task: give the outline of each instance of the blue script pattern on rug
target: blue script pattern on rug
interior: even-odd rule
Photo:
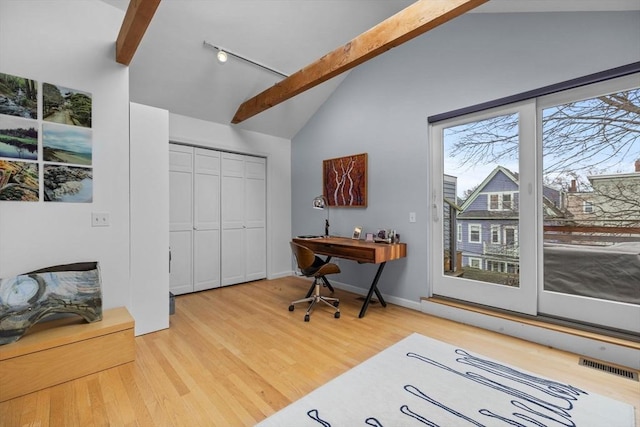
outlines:
[[[385,350],[263,421],[258,426],[298,427],[309,426],[335,427],[368,426],[383,427],[416,426],[442,427],[469,426],[568,427],[634,427],[634,409],[631,405],[591,393],[569,385],[536,375],[418,334],[413,334]]]

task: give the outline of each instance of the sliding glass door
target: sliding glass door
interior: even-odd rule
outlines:
[[[433,155],[436,160],[434,167],[433,215],[437,246],[433,257],[434,293],[445,296],[530,314],[535,314],[536,266],[531,257],[535,252],[535,233],[522,233],[536,227],[535,216],[531,215],[535,202],[534,194],[535,152],[534,127],[535,105],[531,102],[441,123],[432,127]]]
[[[533,315],[541,314],[625,331],[640,332],[640,94],[638,74],[530,100],[519,104],[454,118],[431,125],[432,236],[435,243],[431,264],[433,294]]]
[[[538,118],[540,123],[541,171],[543,191],[539,200],[545,214],[542,225],[541,280],[538,311],[550,315],[625,330],[640,331],[640,88],[629,86],[638,83],[637,76],[634,80],[625,79],[598,84],[541,98],[538,102]]]

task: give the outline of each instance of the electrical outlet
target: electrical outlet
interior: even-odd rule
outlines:
[[[92,226],[95,227],[106,227],[110,226],[110,217],[109,213],[103,212],[100,213],[96,212],[92,212],[91,216]]]
[[[415,223],[416,221],[416,213],[414,212],[410,212],[409,215],[409,222],[411,223]]]

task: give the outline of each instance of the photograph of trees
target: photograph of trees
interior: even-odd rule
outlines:
[[[0,73],[0,114],[36,119],[37,117],[37,89],[38,85],[36,81],[3,73]]]
[[[36,121],[23,119],[9,116],[0,115],[0,157],[4,157],[20,159],[38,160],[38,133]]]
[[[55,85],[48,83],[43,83],[43,120],[56,123],[92,128],[92,98],[90,93],[84,92]]]

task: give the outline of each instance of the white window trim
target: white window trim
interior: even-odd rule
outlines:
[[[498,225],[491,225],[491,244],[501,244],[502,238],[500,231],[502,226]],[[497,237],[497,241],[493,241],[494,236],[494,232],[496,232]]]
[[[463,238],[463,235],[462,224],[457,224],[457,242],[462,242]]]
[[[487,211],[497,211],[512,210],[515,202],[515,196],[516,192],[508,191],[501,192],[491,192],[485,193],[487,196]],[[505,209],[503,201],[505,195],[511,195],[511,207]],[[498,207],[494,209],[491,206],[491,195],[498,195]]]
[[[442,209],[439,203],[441,199],[443,169],[442,162],[443,157],[442,146],[445,128],[471,123],[515,111],[520,114],[519,134],[520,140],[520,182],[524,191],[518,192],[518,199],[513,199],[514,207],[519,213],[520,227],[526,232],[521,243],[518,239],[520,255],[520,286],[516,288],[492,285],[438,273],[442,268],[432,268],[432,293],[529,314],[546,313],[607,327],[627,329],[629,325],[628,318],[638,318],[640,310],[637,305],[611,302],[545,291],[543,287],[542,239],[543,221],[541,205],[543,187],[536,164],[542,162],[542,133],[540,128],[544,109],[609,93],[637,88],[640,72],[627,76],[556,93],[513,104],[475,112],[466,116],[452,117],[430,125],[431,153],[431,178],[434,184],[431,195],[437,208]],[[434,235],[441,236],[442,228],[437,213],[431,216]],[[431,265],[438,267],[442,262],[441,250],[435,250],[430,261]],[[438,249],[442,249],[443,239],[437,239]],[[640,332],[639,327],[634,325],[633,332]],[[534,111],[533,120],[531,114],[532,106]]]
[[[587,200],[583,201],[583,213],[593,213],[594,211],[594,203],[590,201],[585,201]],[[589,206],[590,210],[586,210]]]
[[[471,243],[482,243],[482,229],[481,224],[469,224],[468,227],[468,242]],[[471,239],[472,229],[475,227],[479,228],[478,229],[478,241],[475,241]]]
[[[501,196],[501,209],[504,210],[510,210],[508,211],[514,210],[515,196],[515,192],[503,192]],[[511,206],[507,208],[504,207],[504,196],[509,194],[510,198],[510,204]]]
[[[503,242],[507,243],[507,231],[509,230],[513,230],[514,232],[514,244],[516,245],[519,243],[518,228],[517,226],[504,226],[503,233]]]
[[[492,192],[490,193],[486,193],[487,195],[487,210],[490,211],[501,211],[502,201],[501,193]],[[498,207],[494,209],[491,205],[491,200],[492,196],[497,196],[498,200]]]
[[[469,262],[468,266],[472,268],[477,268],[481,270],[483,269],[482,260],[482,258],[470,257],[468,258]],[[478,263],[478,267],[475,267],[472,265],[474,261],[477,261]]]

